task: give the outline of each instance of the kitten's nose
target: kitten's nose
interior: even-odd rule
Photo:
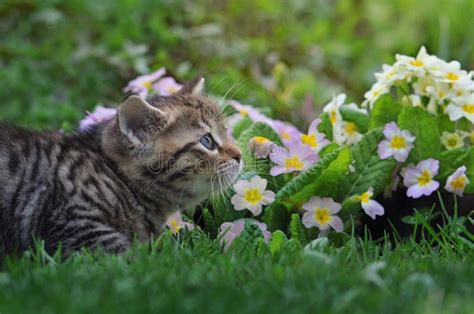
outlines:
[[[237,146],[233,145],[228,145],[224,150],[225,153],[230,157],[240,163],[240,162],[242,158],[242,154],[240,150]]]

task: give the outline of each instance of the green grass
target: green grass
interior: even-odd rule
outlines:
[[[166,65],[179,79],[189,79],[198,74],[204,74],[209,82],[208,90],[218,95],[224,94],[254,105],[268,107],[273,116],[291,120],[302,128],[320,107],[336,92],[346,92],[351,100],[360,101],[373,80],[373,74],[384,63],[393,62],[393,53],[415,54],[423,43],[430,52],[448,60],[457,58],[467,70],[474,67],[474,38],[470,30],[474,28],[474,3],[470,0],[437,0],[298,1],[250,0],[239,1],[75,0],[0,0],[0,120],[7,120],[33,128],[73,129],[75,124],[98,103],[116,105],[122,98],[121,88],[137,74]],[[333,312],[348,313],[472,313],[474,306],[474,248],[467,232],[462,237],[454,220],[449,220],[444,228],[431,228],[421,216],[415,219],[426,235],[417,242],[408,240],[391,244],[353,237],[340,246],[333,242],[317,249],[305,251],[292,239],[277,252],[255,240],[225,254],[216,241],[197,232],[179,239],[165,235],[153,244],[150,252],[148,245],[137,245],[123,256],[84,252],[65,261],[47,255],[39,248],[19,258],[6,260],[0,272],[0,313],[122,313],[141,312],[270,313]]]
[[[83,253],[64,262],[47,256],[40,249],[17,260],[11,260],[5,264],[5,272],[0,274],[0,313],[89,313],[99,310],[103,313],[130,313],[134,312],[177,313],[187,312],[210,313],[368,313],[472,313],[474,288],[474,251],[468,246],[460,244],[447,247],[432,247],[425,242],[419,244],[409,241],[394,247],[354,238],[341,247],[322,245],[312,250],[303,251],[296,245],[286,245],[277,253],[271,254],[267,247],[251,245],[244,250],[222,253],[217,242],[200,236],[181,241],[165,235],[157,241],[150,253],[148,246],[138,245],[124,256]]]

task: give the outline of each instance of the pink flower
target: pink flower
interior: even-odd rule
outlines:
[[[439,182],[432,179],[438,174],[439,166],[439,161],[432,159],[427,159],[419,162],[417,166],[410,165],[402,170],[402,175],[404,178],[403,184],[408,188],[407,196],[414,198],[418,198],[423,195],[428,196],[433,192],[439,188]]]
[[[364,193],[355,197],[357,201],[360,201],[363,209],[365,213],[373,219],[375,220],[377,215],[381,217],[384,213],[384,209],[382,205],[376,201],[372,199],[373,195],[373,189],[374,188],[370,187],[367,192]]]
[[[240,121],[245,118],[249,118],[253,122],[262,122],[267,124],[273,128],[273,120],[263,114],[256,108],[252,106],[242,104],[233,100],[228,103],[238,112],[227,119],[227,124],[229,128],[232,128]]]
[[[152,87],[154,91],[158,92],[159,95],[164,96],[168,96],[177,92],[182,88],[182,85],[178,83],[171,77],[164,77],[159,80],[155,83],[154,83]]]
[[[302,134],[300,138],[302,143],[307,145],[318,154],[321,150],[321,149],[328,145],[330,141],[326,139],[324,134],[320,133],[319,132],[317,128],[321,121],[320,119],[315,119],[310,125],[308,130],[308,134]]]
[[[457,169],[452,175],[448,177],[445,189],[450,192],[460,196],[462,197],[464,192],[465,187],[470,183],[470,181],[466,175],[467,167],[463,166]]]
[[[89,113],[88,111],[86,118],[80,121],[80,130],[85,130],[94,125],[100,123],[105,120],[112,118],[116,113],[116,108],[107,108],[102,106],[98,106],[94,109],[94,113]]]
[[[320,158],[309,146],[298,142],[290,143],[288,150],[282,147],[278,147],[270,154],[270,158],[276,165],[271,169],[270,173],[273,177],[283,173],[289,173],[297,171],[301,172],[306,170],[316,163]]]
[[[267,231],[267,226],[265,223],[261,223],[254,219],[240,219],[233,222],[226,222],[221,225],[219,229],[219,236],[221,239],[221,245],[224,245],[224,250],[227,251],[230,247],[233,242],[243,231],[245,226],[245,222],[250,222],[248,223],[254,224],[258,226],[262,232],[265,242],[269,242],[271,238],[271,232]]]
[[[393,156],[396,161],[402,162],[406,161],[413,146],[413,142],[415,141],[416,137],[412,135],[409,131],[404,130],[400,130],[396,123],[392,122],[386,124],[384,128],[384,133],[386,140],[381,141],[378,146],[378,154],[381,159],[386,159]]]
[[[277,120],[273,120],[273,129],[277,132],[281,139],[284,145],[287,146],[294,142],[299,141],[301,137],[302,133],[294,126],[288,123],[281,121]]]
[[[167,217],[165,224],[171,231],[174,235],[178,234],[183,228],[188,230],[190,231],[194,229],[194,225],[191,223],[183,221],[181,212],[176,212],[171,215]]]
[[[341,205],[337,203],[331,198],[311,197],[309,201],[302,206],[306,211],[303,216],[302,221],[306,228],[310,228],[314,226],[318,227],[321,231],[325,231],[332,227],[335,231],[339,232],[343,232],[343,222],[338,216],[334,215],[341,210]]]
[[[129,82],[127,86],[123,89],[125,93],[131,93],[139,95],[141,97],[146,97],[151,89],[152,89],[153,83],[163,76],[166,72],[166,68],[161,68],[151,74],[139,76],[133,80]]]

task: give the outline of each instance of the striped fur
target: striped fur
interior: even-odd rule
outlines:
[[[173,212],[194,206],[205,199],[212,191],[216,191],[234,181],[242,167],[240,151],[226,138],[222,115],[217,105],[197,90],[199,81],[194,81],[184,87],[180,93],[166,97],[154,97],[146,101],[135,96],[130,97],[119,108],[117,116],[96,126],[89,130],[71,135],[56,133],[40,133],[0,124],[0,254],[4,255],[30,248],[35,238],[44,240],[47,252],[54,252],[60,246],[65,256],[83,247],[93,248],[100,246],[112,252],[124,252],[135,238],[145,242],[162,230],[165,217]],[[200,142],[204,134],[210,134],[216,143],[214,149],[208,149]]]

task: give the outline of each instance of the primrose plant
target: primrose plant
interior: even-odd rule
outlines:
[[[381,72],[375,74],[376,82],[364,96],[365,100],[360,106],[354,103],[347,103],[345,94],[335,95],[323,109],[319,118],[315,116],[306,133],[289,123],[271,118],[260,109],[231,100],[226,104],[235,112],[228,118],[229,136],[233,137],[242,150],[245,167],[242,176],[229,191],[212,198],[202,209],[205,231],[217,237],[227,251],[238,236],[247,230],[246,235],[256,234],[275,247],[283,241],[294,241],[304,244],[319,236],[334,232],[339,233],[348,232],[361,215],[366,215],[375,220],[385,212],[380,200],[397,190],[411,198],[430,197],[436,191],[451,193],[458,197],[474,193],[474,88],[473,73],[462,70],[458,61],[447,62],[427,52],[423,46],[416,57],[396,55],[396,61],[390,65],[383,65]],[[139,77],[129,83],[125,91],[146,95],[153,93],[166,95],[178,91],[181,87],[174,79],[165,76],[167,70],[161,69],[154,73]],[[195,228],[179,215],[166,223],[174,234]],[[90,114],[84,125],[89,125],[112,113],[99,108],[99,112]]]

